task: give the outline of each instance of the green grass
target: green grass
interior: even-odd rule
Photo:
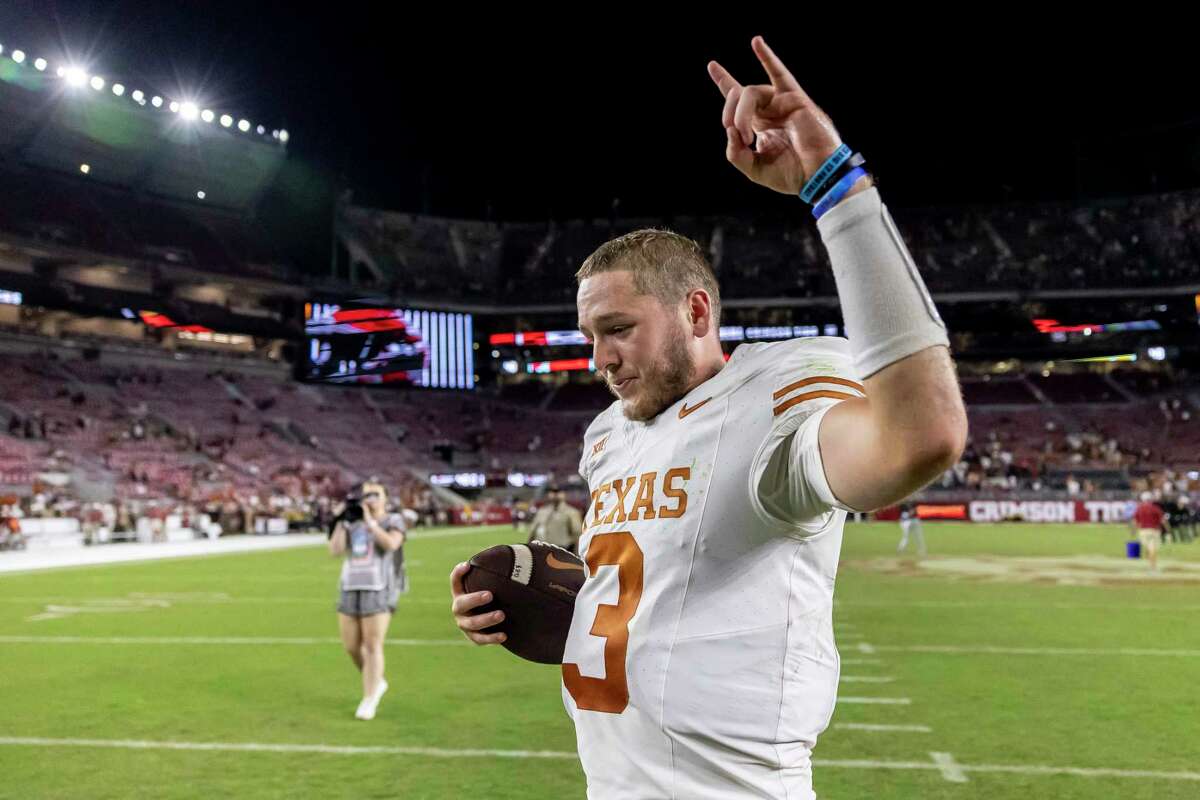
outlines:
[[[844,665],[843,676],[893,676],[891,684],[843,683],[842,695],[908,696],[911,706],[840,704],[833,722],[927,724],[931,733],[882,733],[830,728],[814,754],[819,761],[930,762],[929,752],[948,752],[961,764],[1033,765],[1194,772],[1200,763],[1200,656],[939,654],[887,649],[894,646],[939,645],[1200,651],[1200,582],[1072,585],[1050,580],[1003,582],[932,573],[905,561],[906,574],[879,571],[880,560],[894,558],[896,525],[848,525],[835,614],[844,659],[876,658],[881,663]],[[559,698],[558,669],[523,663],[501,649],[451,645],[388,647],[389,692],[374,723],[354,721],[359,677],[337,643],[255,645],[24,643],[0,640],[0,737],[574,751],[574,735]],[[584,780],[576,761],[416,755],[146,750],[0,744],[0,798],[373,798],[583,798]],[[0,637],[337,637],[333,603],[338,564],[319,548],[0,576]],[[1200,783],[1175,780],[969,772],[967,784],[948,783],[936,770],[859,769],[817,765],[815,783],[819,796],[835,798],[1180,798],[1200,796]],[[1030,556],[1121,555],[1126,534],[1120,526],[925,525],[933,559],[986,556],[999,565]],[[412,590],[392,623],[392,639],[459,640],[448,614],[446,575],[453,564],[513,533],[503,527],[411,542]],[[1163,564],[1200,565],[1200,543],[1167,547]],[[64,617],[30,621],[53,603],[65,609],[99,607],[107,599],[108,611],[67,611]],[[117,611],[110,601],[158,602],[140,611]]]

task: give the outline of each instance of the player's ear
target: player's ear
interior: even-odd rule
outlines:
[[[695,289],[688,293],[686,300],[687,304],[687,317],[694,336],[701,339],[710,332],[712,325],[712,310],[711,299],[706,291],[702,289]]]

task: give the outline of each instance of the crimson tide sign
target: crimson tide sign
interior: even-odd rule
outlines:
[[[1124,501],[1083,501],[979,500],[970,502],[968,512],[971,522],[1020,521],[1050,523],[1114,523],[1127,521],[1134,503]]]
[[[920,503],[915,509],[919,518],[925,520],[958,520],[985,523],[991,522],[1016,521],[1043,523],[1123,523],[1128,521],[1136,504],[1131,501],[1083,501],[1009,500],[976,500],[968,502],[948,503]],[[880,521],[893,521],[899,518],[899,507],[892,507],[876,511],[873,518]]]

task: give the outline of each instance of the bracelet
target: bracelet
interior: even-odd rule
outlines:
[[[860,153],[856,153],[843,164],[842,164],[828,180],[826,186],[829,187],[835,186],[841,179],[855,168],[864,166],[866,162],[865,157]],[[821,196],[817,195],[818,199]]]
[[[864,168],[857,167],[845,175],[816,205],[813,209],[813,216],[818,219],[844,198],[857,181],[868,174]]]
[[[807,203],[812,203],[814,198],[825,186],[830,178],[839,167],[850,158],[853,152],[847,145],[841,144],[826,160],[818,170],[803,187],[800,193],[801,199]]]

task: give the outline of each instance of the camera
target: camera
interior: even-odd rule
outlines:
[[[364,515],[361,499],[356,497],[349,497],[346,501],[346,506],[339,516],[340,520],[347,523],[357,522],[363,519]]]
[[[379,497],[376,492],[369,492],[363,495],[357,489],[347,494],[344,501],[345,505],[342,511],[332,521],[329,528],[328,536],[332,536],[333,531],[338,523],[353,524],[359,522],[364,518],[363,501]]]

